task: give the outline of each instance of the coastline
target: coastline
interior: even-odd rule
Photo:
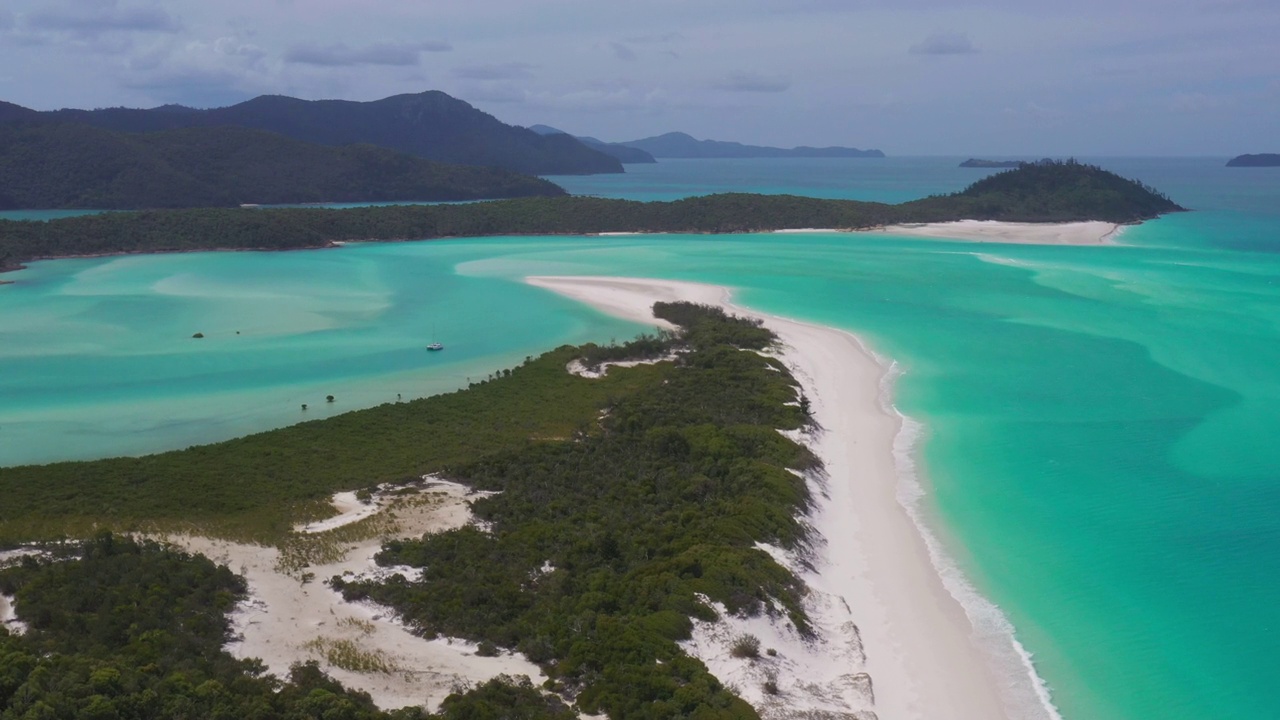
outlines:
[[[958,241],[1046,245],[1097,246],[1119,245],[1116,239],[1126,229],[1126,225],[1102,221],[1089,221],[1058,223],[1025,223],[983,220],[960,220],[948,222],[892,225],[856,231],[905,237]]]
[[[808,519],[817,535],[810,566],[777,550],[761,546],[800,577],[813,590],[806,608],[820,630],[817,644],[792,638],[783,656],[807,655],[792,667],[795,684],[812,688],[811,697],[786,697],[789,709],[838,710],[814,702],[837,684],[862,684],[859,675],[869,676],[863,696],[873,699],[872,708],[856,707],[858,693],[848,693],[844,713],[872,709],[883,718],[950,718],[955,720],[1055,716],[1022,654],[1022,667],[1007,668],[999,661],[1021,649],[1012,638],[993,638],[1007,647],[996,653],[979,640],[993,640],[988,629],[979,627],[940,569],[934,539],[917,524],[909,487],[904,487],[901,464],[906,420],[884,398],[894,368],[876,357],[851,333],[762,314],[732,304],[727,288],[686,282],[592,277],[563,278],[529,277],[526,282],[591,305],[606,313],[661,326],[650,313],[652,302],[680,300],[719,305],[735,313],[762,319],[784,345],[782,357],[808,396],[821,431],[795,439],[808,442],[826,466],[825,478],[809,477],[816,503]],[[711,635],[697,631],[688,648],[762,711],[770,704],[741,662],[735,666]],[[788,643],[788,629],[763,618],[725,618],[723,622],[738,635],[745,629],[772,642]],[[852,623],[853,642],[840,637]],[[838,674],[852,665],[859,674]]]
[[[785,228],[742,233],[755,234],[863,233],[943,240],[1022,244],[1063,245],[1117,245],[1116,239],[1127,226],[1103,221],[1088,221],[1061,223],[1020,223],[999,221],[960,220],[948,222],[854,228]],[[220,247],[167,250],[135,250],[43,256],[22,259],[19,265],[0,267],[0,273],[24,270],[29,262],[69,259],[86,259],[143,255],[161,255],[209,252],[285,252],[339,248],[346,244],[364,242],[421,242],[491,237],[466,235],[408,239],[394,239],[330,240],[314,245],[285,248],[243,247]],[[660,232],[625,231],[589,233],[533,233],[527,237],[591,237],[600,238],[682,234],[721,234],[694,231],[684,232]],[[16,282],[0,280],[0,285]]]

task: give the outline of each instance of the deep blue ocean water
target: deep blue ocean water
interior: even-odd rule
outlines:
[[[928,516],[976,587],[1005,612],[1067,719],[1275,717],[1280,700],[1280,442],[1280,178],[1280,169],[1226,169],[1225,158],[1082,158],[1153,185],[1194,210],[1126,230],[1120,247],[1053,247],[940,242],[847,234],[483,239],[426,243],[366,244],[315,252],[199,254],[42,262],[5,277],[18,283],[0,287],[0,464],[154,451],[295,422],[310,401],[309,417],[447,389],[561,343],[626,337],[639,329],[518,283],[528,274],[623,274],[709,281],[734,286],[739,301],[762,310],[857,331],[902,370],[893,401],[926,428],[919,443]],[[891,158],[883,160],[672,161],[630,168],[627,175],[552,178],[575,193],[664,200],[727,189],[894,201],[956,190],[990,171],[955,168],[961,158]],[[429,355],[422,347],[435,336],[447,352]],[[335,407],[316,402],[327,393],[338,397]]]

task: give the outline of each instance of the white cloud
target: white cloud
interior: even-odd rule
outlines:
[[[362,65],[407,66],[418,65],[423,52],[446,52],[452,50],[451,44],[439,41],[414,43],[377,43],[361,47],[351,47],[342,42],[326,46],[302,45],[291,47],[284,55],[285,62],[330,67],[345,67]]]
[[[23,29],[39,32],[67,33],[84,37],[92,37],[111,32],[150,32],[177,33],[182,27],[175,17],[159,6],[122,6],[117,2],[92,2],[76,4],[72,6],[64,5],[41,9],[23,16]]]
[[[528,63],[518,62],[507,62],[509,63],[464,65],[454,68],[453,75],[461,79],[488,81],[530,77],[534,66]]]
[[[628,45],[615,41],[608,44],[611,51],[617,59],[630,62],[637,59],[636,53]]]
[[[973,54],[978,52],[966,34],[952,33],[941,33],[932,35],[909,49],[912,54],[931,55],[954,55]]]
[[[773,93],[783,92],[789,89],[791,85],[790,80],[784,76],[772,75],[764,75],[753,73],[735,73],[712,83],[713,87],[718,90],[733,92]]]

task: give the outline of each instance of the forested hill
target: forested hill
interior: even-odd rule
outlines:
[[[0,123],[0,209],[73,208],[125,209],[230,206],[249,203],[361,202],[431,200],[465,200],[565,194],[561,188],[547,181],[503,169],[444,164],[369,145],[332,147],[294,140],[274,133],[235,127],[195,128],[143,133],[121,133],[80,124]]]
[[[14,119],[47,122],[76,122],[122,132],[143,132],[191,127],[235,126],[276,132],[302,141],[337,146],[366,143],[441,162],[498,167],[528,174],[583,174],[624,172],[620,162],[567,136],[544,136],[527,129],[506,124],[463,101],[436,90],[421,93],[399,95],[372,102],[333,100],[310,101],[281,96],[263,96],[229,107],[203,110],[174,106],[146,109],[118,108],[37,112],[6,103],[0,110],[0,123]]]
[[[587,197],[528,198],[459,205],[368,207],[339,210],[311,209],[212,209],[109,214],[62,219],[45,223],[0,221],[0,268],[36,258],[86,254],[184,251],[206,249],[288,249],[324,246],[330,242],[368,239],[403,240],[477,236],[638,232],[730,233],[812,227],[854,229],[899,223],[941,222],[968,219],[1032,222],[1103,221],[1119,223],[1135,222],[1184,209],[1158,192],[1099,168],[1075,163],[1042,162],[992,175],[955,194],[927,198],[898,205],[777,195],[727,194],[651,203]]]
[[[1078,220],[1099,220],[1122,223],[1151,219],[1163,214],[1186,210],[1159,191],[1138,181],[1130,180],[1100,168],[1071,160],[1065,161],[1042,160],[988,176],[956,194],[922,199],[897,206],[905,213],[926,217],[1033,222],[1060,222]]]

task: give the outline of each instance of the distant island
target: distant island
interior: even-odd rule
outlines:
[[[1001,169],[1016,168],[1020,166],[1023,161],[1000,161],[971,158],[960,163],[959,167],[966,168],[990,168]]]
[[[414,94],[404,94],[370,102],[335,100],[311,101],[282,96],[262,96],[232,106],[205,110],[172,105],[148,109],[113,108],[90,110],[67,109],[43,112],[0,101],[0,123],[80,123],[112,131],[133,133],[196,127],[232,126],[275,132],[305,142],[335,146],[370,144],[440,162],[497,167],[532,175],[622,173],[621,162],[566,135],[544,135],[502,122],[464,102],[437,90]]]
[[[138,133],[117,132],[77,123],[16,123],[0,124],[0,209],[56,209],[60,208],[143,209],[330,202],[441,201],[564,195],[564,190],[548,181],[500,168],[445,164],[366,144],[335,147],[300,141],[269,132],[238,127],[201,127]]]
[[[655,158],[647,152],[638,148],[629,147],[618,143],[609,143],[590,136],[573,136],[579,141],[586,145],[617,159],[624,164],[651,164],[656,162]],[[529,129],[542,135],[570,134],[562,130],[546,125],[536,124],[528,127]]]
[[[700,140],[681,132],[671,132],[659,136],[618,143],[620,145],[645,151],[655,158],[689,159],[702,158],[884,158],[884,153],[879,150],[864,150],[842,147],[814,147],[802,146],[789,149],[712,140]]]
[[[960,192],[897,204],[736,193],[696,197],[670,202],[643,202],[587,197],[537,197],[458,205],[366,207],[347,209],[210,209],[115,213],[38,222],[0,221],[0,267],[14,268],[31,259],[81,255],[233,249],[279,250],[322,247],[337,242],[376,239],[389,241],[457,237],[635,232],[740,233],[811,227],[861,229],[893,224],[942,222],[968,219],[1019,222],[1063,222],[1093,220],[1121,223],[1137,222],[1185,209],[1150,187],[1096,167],[1074,162],[1040,161],[988,176]]]
[[[1280,167],[1280,154],[1265,153],[1263,154],[1246,154],[1235,157],[1228,161],[1226,167]]]

